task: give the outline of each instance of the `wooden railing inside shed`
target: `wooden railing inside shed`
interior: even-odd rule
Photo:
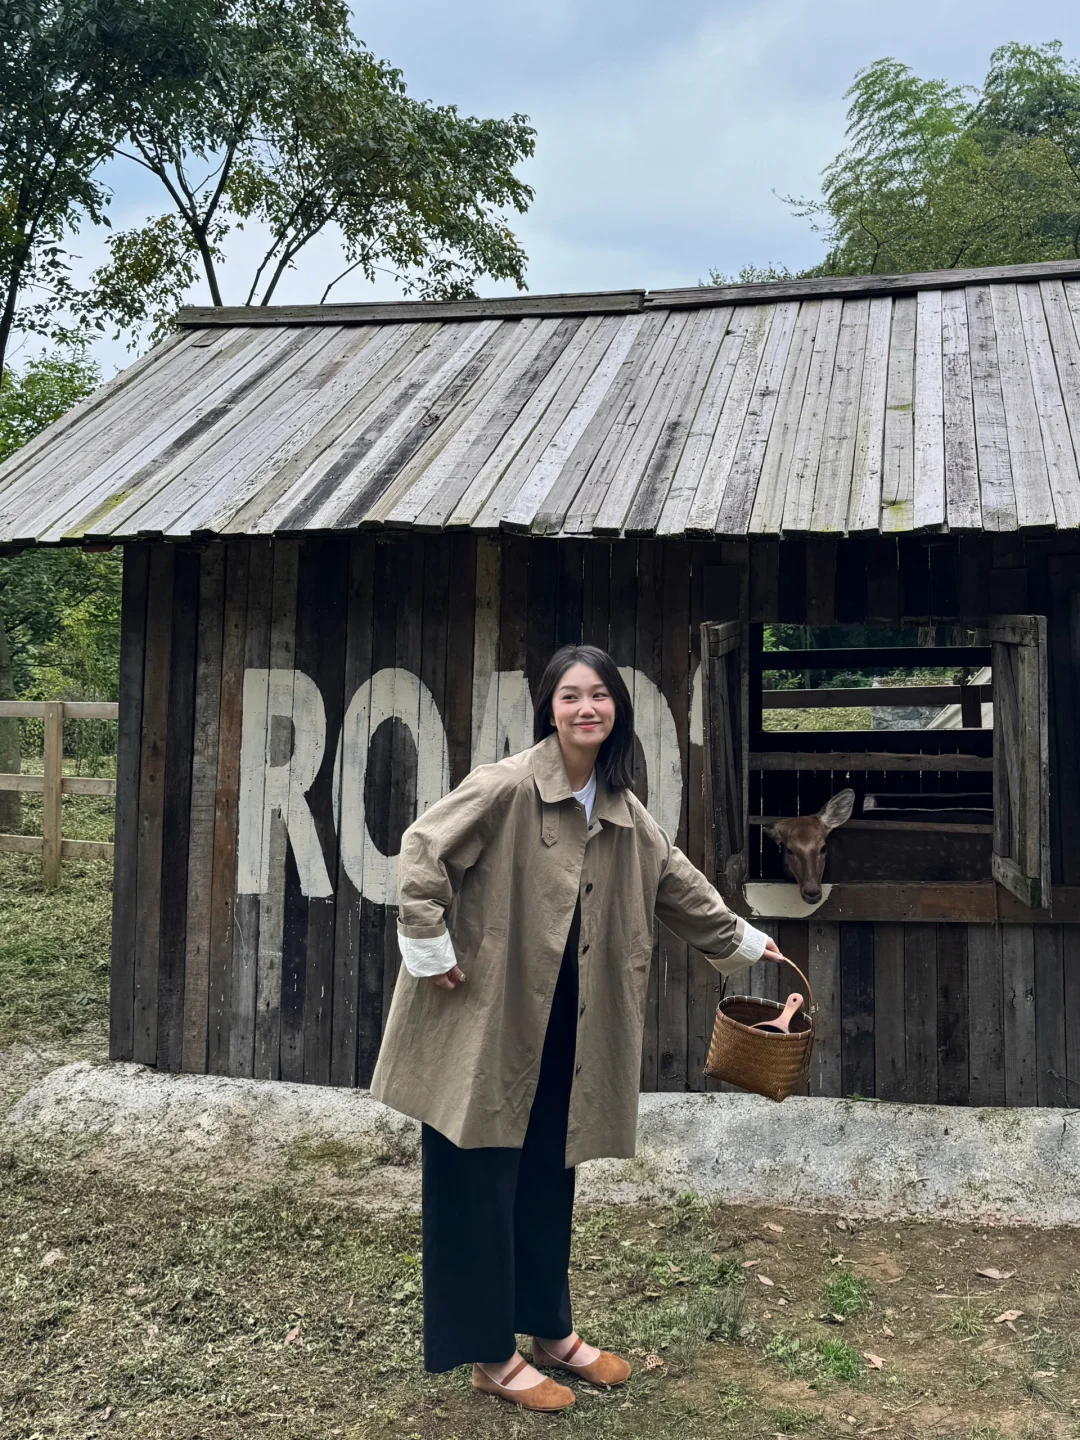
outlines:
[[[62,799],[64,795],[116,796],[116,781],[107,777],[63,776],[63,725],[65,720],[118,720],[119,708],[117,702],[61,701],[5,701],[0,701],[0,718],[36,718],[44,721],[44,773],[40,776],[17,773],[0,773],[0,790],[43,794],[42,836],[0,833],[0,852],[37,854],[42,857],[43,876],[46,889],[59,886],[62,859],[113,859],[114,843],[66,839],[62,836]]]

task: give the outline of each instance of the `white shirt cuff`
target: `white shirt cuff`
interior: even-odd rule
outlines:
[[[749,964],[755,963],[760,960],[765,950],[767,942],[770,937],[766,934],[744,921],[744,932],[739,945],[731,958],[738,957],[744,960]]]
[[[457,961],[449,933],[445,931],[438,936],[423,938],[409,938],[398,933],[398,943],[402,961],[409,973],[415,977],[420,978],[444,974],[456,965]]]

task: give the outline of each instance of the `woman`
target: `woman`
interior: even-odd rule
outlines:
[[[674,845],[630,789],[634,729],[631,699],[611,657],[593,646],[566,646],[551,657],[535,701],[534,746],[498,763],[479,766],[405,831],[400,851],[398,936],[403,960],[370,1093],[422,1122],[423,1277],[425,1369],[436,1373],[472,1361],[474,1387],[530,1409],[559,1410],[574,1402],[574,1392],[539,1372],[553,1368],[601,1384],[620,1384],[631,1374],[625,1359],[582,1342],[573,1330],[568,1275],[576,1164],[591,1157],[634,1155],[644,1013],[656,916],[726,975],[763,957],[783,960],[773,941],[728,910],[717,891]],[[516,1334],[532,1334],[532,1365],[516,1353]]]

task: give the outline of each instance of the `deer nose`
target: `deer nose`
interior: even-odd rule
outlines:
[[[815,904],[821,900],[822,896],[822,892],[820,888],[813,890],[804,887],[801,892],[803,900],[808,903]]]

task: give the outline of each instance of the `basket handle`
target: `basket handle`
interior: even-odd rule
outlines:
[[[816,1005],[810,983],[807,977],[799,967],[793,961],[784,956],[784,963],[794,969],[803,981],[809,998],[809,1013],[812,1017],[816,1012]]]
[[[798,966],[789,957],[784,957],[783,963],[795,970],[804,984],[809,1000],[809,1014],[813,1017],[816,1013],[816,1004],[808,978]],[[729,976],[724,976],[721,988],[721,997],[726,993]]]

